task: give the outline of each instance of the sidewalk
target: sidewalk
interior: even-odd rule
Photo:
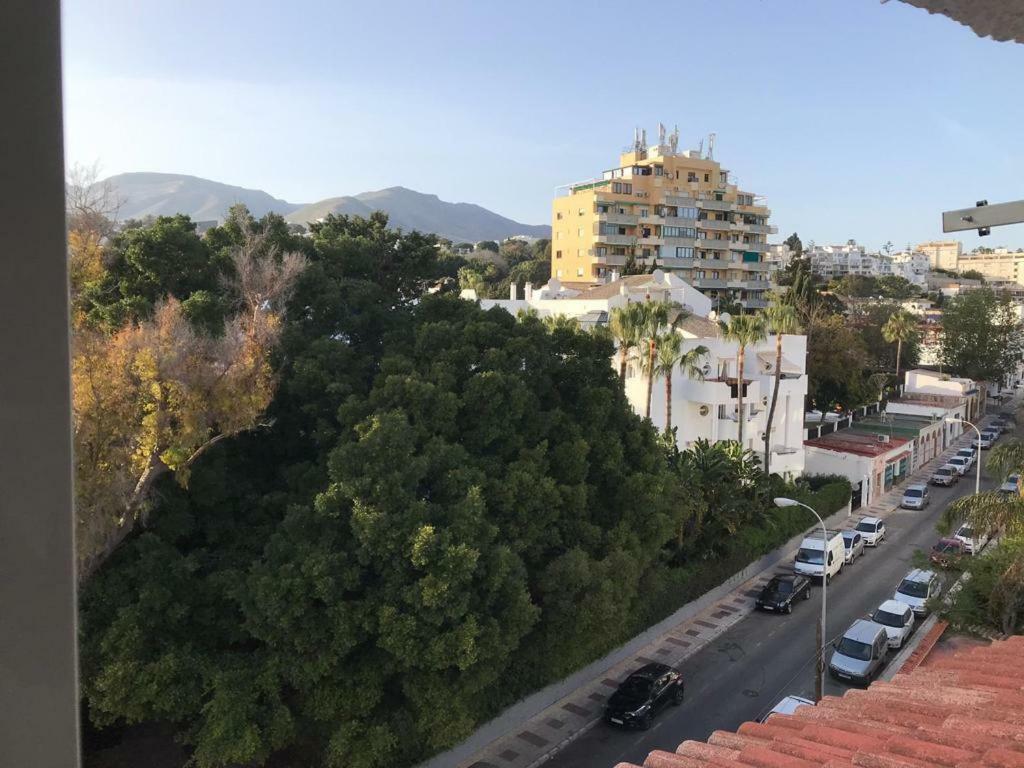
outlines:
[[[675,625],[622,661],[612,665],[559,700],[531,716],[514,706],[483,727],[478,733],[504,727],[504,733],[461,761],[458,747],[423,764],[421,768],[437,768],[454,765],[458,768],[533,768],[588,731],[600,721],[605,701],[623,679],[640,666],[655,661],[671,665],[679,664],[714,640],[754,610],[754,600],[766,582],[775,575],[791,573],[791,560],[804,533],[774,552],[774,562],[695,615]],[[825,521],[828,526],[842,530],[853,528],[865,516],[885,517],[897,510],[905,485],[910,482],[926,482],[933,469],[958,449],[969,445],[972,438],[966,433],[958,438],[940,455],[911,473],[904,483],[883,494],[866,509],[862,508],[853,513],[841,511]]]

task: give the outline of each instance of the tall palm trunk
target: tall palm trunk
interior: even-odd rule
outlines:
[[[671,371],[665,376],[666,414],[666,422],[665,426],[666,434],[671,434],[672,422],[672,374]]]
[[[897,339],[896,371],[896,382],[897,388],[899,385],[901,355],[902,339]]]
[[[745,350],[742,342],[739,346],[737,358],[738,364],[738,383],[737,396],[738,404],[737,408],[738,422],[738,441],[742,450],[743,445],[744,429],[744,424],[745,420],[743,411],[744,403],[744,380]]]
[[[627,371],[628,349],[625,345],[620,345],[620,361],[619,370],[620,382],[624,384]]]
[[[653,337],[649,341],[648,378],[647,384],[645,417],[650,420],[651,412],[651,407],[653,387],[654,368],[656,349],[656,343]]]
[[[782,340],[782,333],[776,334],[776,368],[774,377],[772,397],[767,418],[766,428],[764,442],[764,471],[766,476],[770,475],[770,446],[772,426],[775,413],[778,394],[780,386],[781,374],[781,367],[783,347]]]

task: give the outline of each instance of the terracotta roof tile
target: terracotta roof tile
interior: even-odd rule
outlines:
[[[852,690],[840,697],[827,697],[815,707],[802,707],[793,715],[775,714],[766,723],[743,723],[735,732],[715,731],[706,742],[684,741],[675,753],[652,752],[644,763],[645,768],[849,768],[923,768],[942,765],[954,768],[1024,768],[1024,638],[1013,638],[986,646],[963,649],[909,672],[902,671],[890,682],[877,682],[864,691]],[[616,768],[637,768],[623,762]]]

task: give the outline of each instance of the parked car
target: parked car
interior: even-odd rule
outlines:
[[[989,540],[989,536],[983,532],[975,532],[971,525],[966,523],[959,526],[953,537],[962,542],[968,554],[975,554],[985,547]]]
[[[998,492],[1005,495],[1015,495],[1019,494],[1020,487],[1018,474],[1011,474],[1006,479],[999,487]]]
[[[947,464],[955,468],[960,476],[964,476],[970,467],[967,460],[963,457],[957,456],[952,456],[947,460]]]
[[[848,564],[853,564],[859,556],[863,554],[865,546],[863,535],[856,531],[849,530],[842,532],[845,552],[845,562]]]
[[[971,447],[967,447],[958,450],[956,455],[968,459],[969,466],[973,466],[974,463],[977,457],[977,450]]]
[[[996,429],[988,428],[980,431],[983,438],[988,437],[991,443],[995,443],[1000,436],[1000,432]]]
[[[865,546],[870,547],[878,546],[885,537],[886,530],[884,522],[880,518],[874,517],[865,517],[858,522],[854,529],[862,535]]]
[[[827,539],[823,539],[823,534],[819,533],[804,538],[796,555],[794,565],[794,569],[797,574],[829,580],[840,572],[845,562],[845,548],[841,534],[829,530]]]
[[[926,508],[930,503],[930,498],[927,485],[921,484],[913,484],[906,487],[900,505],[904,509],[916,509],[920,510]]]
[[[872,621],[859,619],[847,630],[839,641],[834,644],[835,649],[829,663],[830,674],[835,678],[853,683],[867,685],[883,668],[887,660],[889,647],[888,636],[884,627]]]
[[[914,569],[906,575],[897,588],[892,599],[907,604],[914,612],[916,616],[921,617],[928,614],[927,601],[939,592],[939,582],[937,576],[933,571],[921,569]]]
[[[793,609],[793,602],[798,599],[810,599],[811,583],[808,577],[795,573],[793,575],[775,576],[764,586],[755,602],[756,607],[767,611],[791,613]]]
[[[956,537],[946,537],[940,539],[933,547],[930,553],[929,558],[932,563],[940,567],[945,568],[957,567],[963,557],[969,554],[964,543]]]
[[[960,475],[959,471],[956,467],[946,464],[933,471],[930,480],[932,484],[949,487],[954,485],[959,481]]]
[[[762,723],[766,722],[770,716],[777,713],[789,715],[794,713],[800,706],[816,706],[814,701],[800,696],[790,695],[785,697],[777,703],[766,713],[758,718],[757,722]]]
[[[983,432],[979,438],[975,438],[972,443],[973,446],[982,450],[989,450],[992,446],[992,441],[991,437],[987,437]]]
[[[910,606],[904,603],[890,599],[881,604],[870,617],[872,621],[883,626],[887,634],[889,647],[896,649],[901,648],[906,639],[912,634],[915,623],[914,613]]]
[[[682,703],[684,695],[684,683],[681,674],[676,670],[664,664],[653,662],[642,667],[629,675],[619,686],[609,699],[605,709],[605,719],[612,724],[646,730],[650,727],[653,716],[667,705],[678,705]]]

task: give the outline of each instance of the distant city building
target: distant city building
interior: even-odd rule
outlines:
[[[943,269],[956,272],[959,268],[959,260],[962,253],[962,243],[957,240],[948,240],[946,241],[932,241],[921,243],[915,246],[915,250],[925,253],[929,259],[929,264],[932,269]]]
[[[774,264],[776,270],[786,269],[792,261],[795,255],[794,251],[785,243],[770,245],[766,255],[765,260]]]
[[[1004,248],[998,248],[991,252],[973,252],[962,255],[959,260],[959,271],[975,270],[983,275],[987,281],[1013,283],[1024,285],[1024,252],[1014,252]]]
[[[925,284],[928,259],[924,254],[898,254],[889,256],[874,252],[869,252],[852,238],[842,245],[810,245],[803,254],[810,260],[812,272],[828,280],[836,280],[849,276],[881,277],[890,276],[902,277],[923,288]]]
[[[762,308],[768,304],[766,294],[773,286],[774,263],[766,260],[767,236],[778,231],[767,222],[771,211],[752,194],[739,188],[712,155],[711,136],[707,150],[679,150],[677,130],[667,136],[662,127],[657,144],[648,148],[645,133],[637,133],[632,146],[621,154],[618,165],[593,178],[559,187],[553,202],[552,227],[552,275],[566,283],[590,285],[606,281],[614,270],[620,270],[631,261],[641,268],[653,266],[672,271],[714,300],[737,301],[746,308]]]

